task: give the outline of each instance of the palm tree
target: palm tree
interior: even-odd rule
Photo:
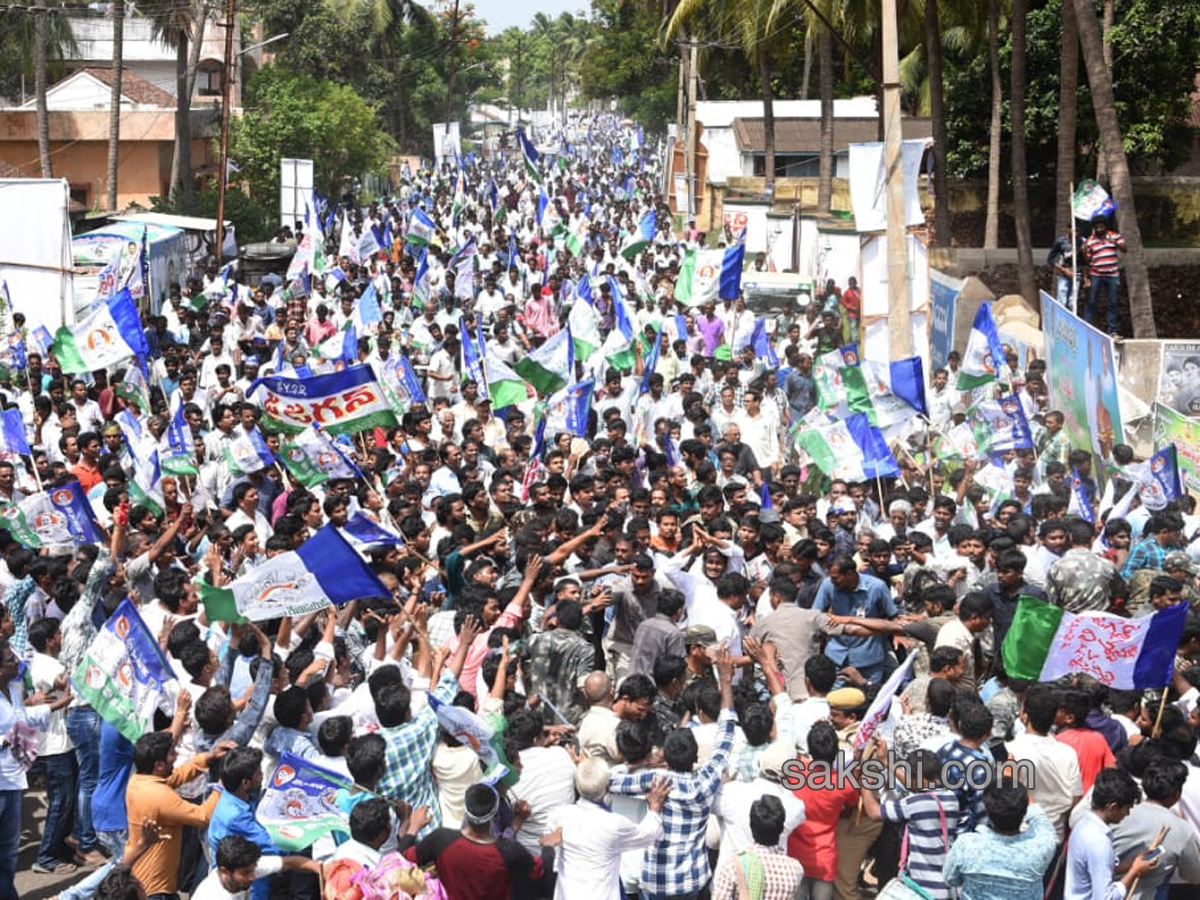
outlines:
[[[110,102],[107,178],[107,208],[112,211],[117,210],[120,127],[123,57],[123,37],[125,13],[124,0],[115,0],[113,7],[113,55]]]
[[[35,87],[40,167],[42,178],[52,178],[52,162],[50,152],[49,116],[47,102],[47,55],[48,11],[44,0],[35,0],[34,7]]]
[[[1078,56],[1079,40],[1075,17],[1071,2],[1064,2],[1062,6],[1062,30],[1060,64],[1060,88],[1058,118],[1058,136],[1056,170],[1055,234],[1061,235],[1069,232],[1073,214],[1071,197],[1075,171],[1077,107],[1077,97],[1079,80]]]
[[[819,23],[816,37],[820,83],[820,105],[821,113],[818,182],[818,212],[829,213],[832,205],[832,188],[834,164],[834,122],[833,59],[832,36],[828,27]]]
[[[190,0],[154,0],[147,8],[153,37],[176,51],[176,135],[171,174],[170,193],[181,192],[185,211],[190,214],[194,209],[194,187],[191,175],[190,121],[191,81],[189,77],[189,42],[197,23],[197,9]]]
[[[771,78],[775,58],[791,37],[780,23],[797,11],[793,0],[681,0],[661,33],[664,44],[686,26],[706,15],[718,34],[729,40],[736,40],[750,65],[758,72],[764,111],[764,170],[768,186],[773,183],[775,172],[773,92]]]
[[[936,162],[934,169],[934,245],[948,247],[951,241],[951,227],[946,158],[947,142],[944,101],[942,39],[938,0],[925,0],[925,48],[928,64],[929,103],[932,122],[934,150]]]
[[[984,249],[996,249],[999,245],[999,206],[1000,162],[1002,131],[1002,111],[1003,91],[999,55],[999,0],[987,0],[987,33],[989,66],[991,81],[991,102],[989,136],[988,174],[985,222]]]
[[[1081,48],[1104,154],[1106,155],[1112,195],[1116,202],[1119,227],[1126,244],[1126,274],[1134,335],[1137,339],[1154,339],[1156,335],[1149,281],[1127,158],[1124,151],[1122,134],[1118,118],[1110,71],[1105,61],[1102,32],[1092,0],[1073,0]]]
[[[1011,156],[1013,191],[1014,221],[1017,241],[1017,259],[1020,293],[1032,305],[1038,300],[1036,274],[1033,269],[1031,227],[1028,193],[1025,137],[1025,108],[1027,48],[1026,24],[1029,0],[1014,0],[1012,13],[1011,94],[1010,100]]]

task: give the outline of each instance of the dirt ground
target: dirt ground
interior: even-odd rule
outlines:
[[[1188,339],[1200,335],[1200,272],[1195,267],[1181,266],[1152,267],[1149,272],[1158,337],[1164,339]],[[1018,278],[1016,265],[1005,265],[986,269],[975,274],[998,296],[1018,292]],[[1126,287],[1122,281],[1119,298],[1119,312],[1120,332],[1125,337],[1133,337]],[[1048,291],[1052,290],[1049,267],[1038,267],[1038,285]],[[1103,324],[1103,307],[1097,316]]]

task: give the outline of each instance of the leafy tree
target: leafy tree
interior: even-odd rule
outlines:
[[[232,125],[231,156],[241,168],[240,175],[250,188],[250,196],[260,203],[271,206],[278,192],[279,161],[283,156],[313,159],[314,178],[317,188],[331,195],[339,193],[344,179],[364,173],[381,171],[394,144],[380,128],[375,109],[351,88],[307,75],[296,74],[273,64],[257,73],[246,88],[245,114]]]
[[[233,223],[239,244],[244,244],[267,241],[274,236],[278,219],[273,199],[264,201],[272,206],[270,210],[241,190],[231,189],[227,191],[224,211],[226,220]],[[196,191],[193,199],[194,209],[190,212],[185,209],[181,195],[175,193],[169,198],[150,196],[152,212],[183,215],[193,215],[215,219],[218,205],[218,192],[215,184],[208,184]]]
[[[592,8],[596,39],[587,45],[580,66],[580,87],[585,99],[617,99],[624,110],[651,131],[665,131],[666,123],[674,120],[678,79],[678,55],[659,46],[658,37],[661,15],[640,3],[624,3],[619,0],[594,0]]]

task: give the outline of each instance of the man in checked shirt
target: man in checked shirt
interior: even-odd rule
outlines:
[[[663,836],[645,850],[640,883],[643,895],[650,900],[694,900],[710,880],[711,874],[705,838],[706,825],[732,749],[736,717],[732,690],[733,664],[729,651],[723,649],[716,659],[722,703],[713,755],[704,766],[695,768],[698,753],[696,741],[691,731],[680,727],[669,734],[662,745],[672,787],[662,811]],[[642,795],[647,793],[663,770],[656,769],[629,774],[613,775],[610,781],[611,793],[623,795]]]

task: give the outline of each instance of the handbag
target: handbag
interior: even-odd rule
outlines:
[[[909,830],[906,826],[903,834],[898,875],[882,886],[877,895],[877,900],[933,900],[930,894],[910,877],[906,872],[908,853]],[[938,808],[944,847],[948,853],[949,846],[947,825],[944,809],[941,800],[934,795]]]

